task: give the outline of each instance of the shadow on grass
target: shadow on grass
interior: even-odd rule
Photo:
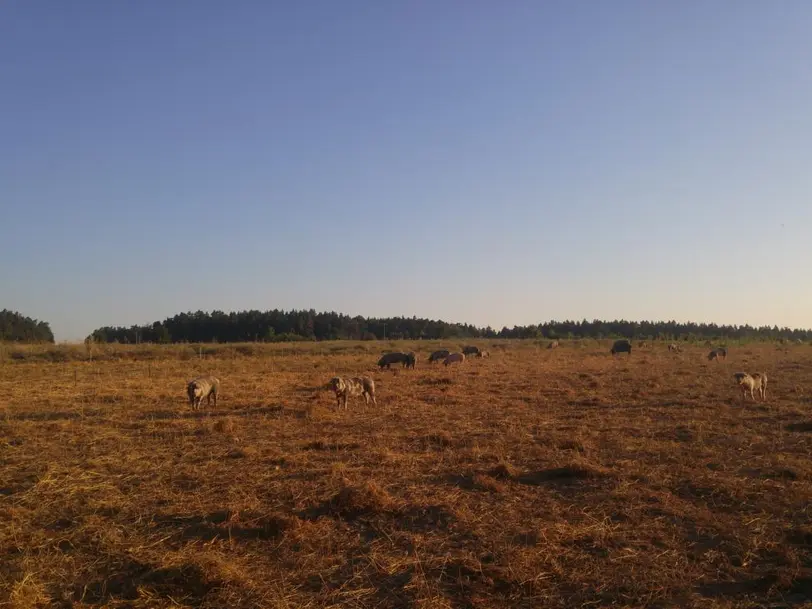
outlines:
[[[382,528],[413,532],[425,532],[441,530],[450,531],[458,521],[456,515],[448,506],[433,504],[405,504],[391,497],[386,492],[375,485],[367,484],[360,486],[347,486],[328,499],[310,508],[297,513],[298,517],[304,520],[316,520],[323,517],[331,517],[350,522],[360,521],[374,525],[375,531]]]
[[[291,519],[275,515],[263,515],[247,512],[233,513],[227,510],[221,510],[202,515],[188,515],[158,514],[152,517],[152,521],[160,530],[174,530],[177,534],[177,538],[184,541],[195,539],[206,541],[211,541],[218,538],[245,541],[275,539],[291,526]]]
[[[575,464],[522,474],[515,477],[516,481],[528,485],[539,486],[549,484],[572,484],[586,480],[594,480],[612,478],[611,474],[600,469],[587,465]]]
[[[703,596],[708,598],[737,599],[756,597],[762,602],[768,598],[774,600],[777,604],[769,603],[770,606],[781,607],[807,606],[812,596],[812,578],[806,577],[794,579],[790,585],[782,586],[778,577],[772,573],[762,577],[735,581],[728,581],[712,582],[701,584],[697,587],[697,591]],[[760,603],[753,606],[765,606]]]
[[[326,442],[321,440],[317,440],[306,444],[301,449],[305,451],[331,451],[354,450],[361,448],[361,443],[355,443]]]
[[[288,416],[296,418],[307,418],[307,410],[287,408],[282,405],[273,405],[271,406],[260,406],[231,410],[203,411],[197,412],[170,410],[149,411],[140,414],[137,418],[143,420],[168,420],[191,419],[199,419],[225,417],[251,417],[265,415]]]
[[[13,414],[6,417],[8,421],[47,421],[70,420],[75,420],[99,416],[103,413],[101,409],[93,408],[88,408],[81,411],[55,411],[33,412]]]
[[[201,605],[208,593],[219,585],[219,582],[209,582],[199,567],[193,564],[185,564],[177,567],[159,568],[127,558],[115,558],[103,564],[101,572],[93,579],[85,583],[76,584],[73,588],[73,597],[75,601],[90,604],[106,604],[117,600],[134,601],[142,597],[141,589],[150,590],[156,597],[167,600],[183,599],[185,604],[195,607]]]

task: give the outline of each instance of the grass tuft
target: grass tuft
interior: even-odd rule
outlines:
[[[19,580],[11,585],[8,598],[10,609],[39,609],[50,605],[51,597],[47,594],[45,585],[35,579],[31,573],[25,575]]]
[[[228,417],[224,417],[217,420],[213,425],[213,430],[218,433],[223,434],[233,434],[235,430],[235,424],[232,418]]]
[[[497,493],[505,492],[506,488],[506,485],[495,478],[484,474],[476,474],[473,478],[473,487],[482,490]]]
[[[488,471],[488,475],[493,478],[501,480],[509,480],[518,477],[519,473],[517,469],[509,463],[505,462],[501,462]]]
[[[424,439],[426,444],[430,446],[435,446],[443,448],[451,447],[453,440],[451,434],[445,431],[439,431],[439,432],[428,434]]]
[[[395,500],[383,489],[373,482],[367,482],[359,486],[343,486],[329,501],[329,508],[332,513],[350,519],[363,515],[370,515],[381,514],[393,511],[396,505]]]

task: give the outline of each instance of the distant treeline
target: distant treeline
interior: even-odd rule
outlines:
[[[119,342],[124,343],[147,342],[165,343],[174,342],[278,342],[304,340],[357,340],[474,337],[487,335],[496,337],[497,333],[490,328],[483,330],[471,325],[415,318],[375,318],[353,317],[333,312],[317,313],[313,310],[275,311],[250,311],[226,313],[220,311],[184,313],[150,325],[128,327],[105,327],[95,330],[89,337],[98,342]]]
[[[305,340],[451,339],[498,338],[546,338],[555,339],[578,338],[609,338],[626,337],[632,339],[669,340],[724,339],[747,340],[812,339],[812,331],[764,326],[760,327],[669,322],[598,321],[553,321],[536,325],[505,327],[497,331],[490,327],[480,328],[471,325],[411,317],[374,318],[354,317],[333,312],[318,313],[313,310],[223,312],[183,313],[151,325],[126,327],[105,327],[95,330],[88,338],[98,342],[140,343],[217,342],[275,342]]]
[[[48,323],[39,321],[25,316],[19,313],[4,309],[0,313],[0,341],[11,342],[21,342],[30,343],[43,342],[54,343],[54,337]]]

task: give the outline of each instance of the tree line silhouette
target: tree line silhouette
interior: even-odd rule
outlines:
[[[54,336],[48,323],[40,321],[24,316],[17,312],[4,309],[0,313],[0,341],[7,342],[19,342],[32,343],[41,342],[54,343]]]
[[[184,313],[148,325],[125,327],[103,327],[94,331],[87,339],[99,342],[137,343],[220,342],[276,342],[310,340],[448,339],[503,338],[538,339],[595,338],[619,338],[659,340],[781,340],[807,340],[812,337],[812,331],[773,326],[725,325],[669,321],[658,322],[646,321],[552,321],[535,325],[504,327],[498,331],[492,328],[413,317],[367,318],[336,313],[311,310],[296,310],[286,311],[275,309],[265,312],[256,310],[226,313],[221,311]]]

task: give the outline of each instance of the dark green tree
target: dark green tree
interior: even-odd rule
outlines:
[[[5,309],[0,312],[0,341],[34,343],[44,342],[49,343],[54,343],[54,337],[52,332],[48,323],[40,321],[24,316],[19,313]]]

